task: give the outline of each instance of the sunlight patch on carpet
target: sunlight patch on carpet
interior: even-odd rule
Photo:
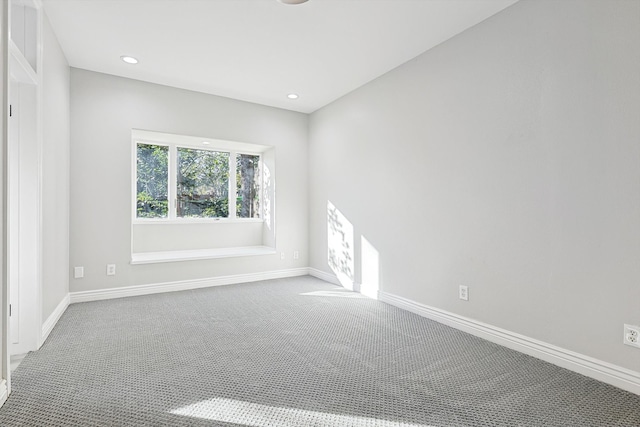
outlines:
[[[299,295],[306,296],[332,297],[363,299],[367,297],[358,293],[348,290],[328,290],[324,291],[315,291],[302,293]]]
[[[284,427],[296,427],[310,425],[321,427],[343,426],[348,427],[434,427],[422,424],[418,424],[376,419],[367,417],[326,413],[295,408],[276,407],[224,398],[214,398],[193,404],[171,411],[172,414],[213,421],[232,423],[253,427],[275,426]]]

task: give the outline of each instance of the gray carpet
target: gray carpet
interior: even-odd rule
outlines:
[[[13,375],[13,393],[0,411],[0,426],[272,426],[276,427],[339,426],[363,427],[522,426],[640,426],[640,397],[488,342],[377,301],[367,299],[310,277],[297,278],[71,305],[39,352],[29,354]]]

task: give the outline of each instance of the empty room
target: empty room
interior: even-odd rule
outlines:
[[[1,197],[0,426],[244,426],[257,427],[640,426],[640,0],[2,0],[0,12],[2,103]]]

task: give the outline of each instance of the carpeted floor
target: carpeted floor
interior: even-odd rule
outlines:
[[[27,356],[13,375],[13,393],[0,411],[0,426],[271,426],[275,427],[342,426],[358,427],[529,426],[640,426],[640,397],[373,300],[310,277],[296,278],[71,305],[40,350]]]

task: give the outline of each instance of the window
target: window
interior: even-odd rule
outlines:
[[[236,169],[237,173],[236,184],[237,184],[236,191],[237,196],[236,203],[236,216],[240,218],[255,218],[259,217],[259,168],[260,156],[244,154],[240,154],[236,156]]]
[[[137,149],[137,218],[166,218],[168,215],[168,147],[155,145],[143,144],[138,144]]]
[[[229,214],[229,153],[177,147],[178,165],[177,192],[177,217],[208,218],[226,218]]]
[[[174,134],[138,129],[131,129],[131,264],[139,264],[274,254],[276,238],[275,215],[275,182],[276,178],[275,147],[258,143],[225,140],[206,137]]]
[[[136,146],[136,199],[135,218],[140,220],[153,219],[157,220],[192,219],[260,219],[261,158],[260,154],[244,153],[212,147],[203,148],[167,143],[158,143],[137,141]]]

